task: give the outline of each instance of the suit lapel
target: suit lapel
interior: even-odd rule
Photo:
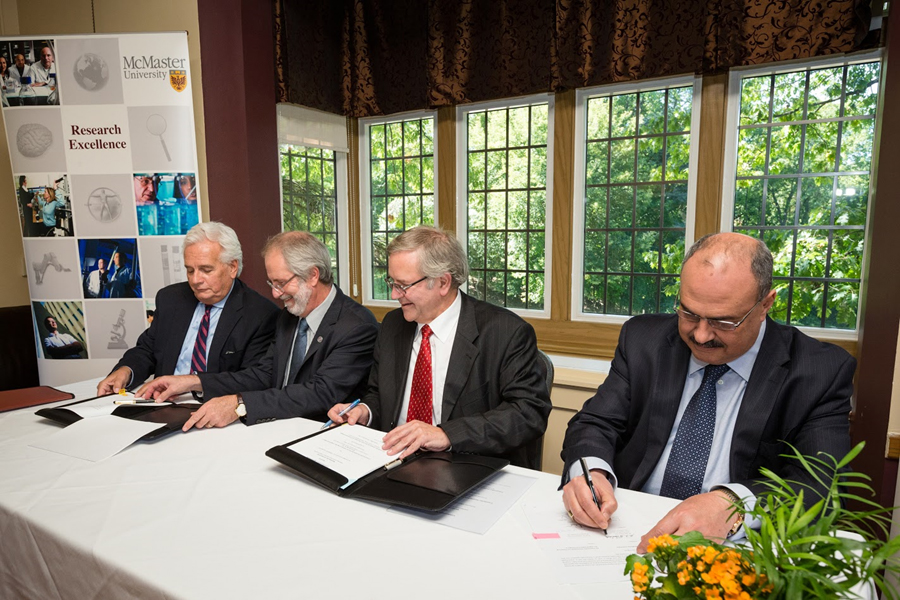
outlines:
[[[474,306],[466,294],[459,292],[461,297],[461,305],[456,334],[452,347],[443,393],[442,406],[442,417],[444,421],[448,420],[459,400],[479,351],[475,343],[479,334],[476,323]]]
[[[655,385],[651,393],[651,401],[645,408],[651,411],[649,419],[647,436],[648,442],[643,458],[636,471],[630,489],[641,489],[658,463],[674,424],[684,387],[691,352],[678,335],[677,321],[673,321],[676,325],[659,347],[656,362]]]
[[[759,473],[737,472],[736,466],[753,464],[767,422],[778,398],[780,390],[788,373],[788,365],[790,358],[788,343],[783,339],[783,328],[767,317],[765,334],[739,409],[732,439],[730,458],[731,479],[738,480],[754,478]]]
[[[216,327],[212,343],[207,354],[207,371],[215,373],[219,371],[219,360],[225,344],[242,315],[243,303],[243,289],[239,281],[234,280],[234,287],[224,306]]]
[[[304,356],[303,364],[309,361],[310,357],[319,351],[328,335],[332,331],[339,320],[343,305],[343,294],[339,288],[335,287],[336,295],[331,305],[321,321],[319,327],[315,333],[315,337],[309,342],[309,346]]]
[[[172,325],[166,328],[167,338],[169,342],[168,346],[172,348],[174,352],[165,352],[164,357],[164,363],[159,371],[161,373],[174,373],[186,336],[191,324],[198,302],[188,284],[184,282],[182,291],[183,295],[174,310]],[[192,350],[193,348],[194,340],[190,340]]]
[[[416,334],[417,324],[413,322],[407,322],[400,313],[401,325],[392,348],[394,363],[393,381],[388,383],[393,387],[393,393],[386,396],[394,405],[390,411],[385,411],[385,416],[390,415],[392,425],[397,423],[400,416],[411,357],[414,338]],[[387,381],[379,385],[388,385]],[[382,362],[387,357],[381,357]]]

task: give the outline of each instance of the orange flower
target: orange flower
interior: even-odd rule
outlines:
[[[677,542],[668,534],[664,534],[650,539],[648,545],[648,552],[653,553],[658,548],[677,546]]]

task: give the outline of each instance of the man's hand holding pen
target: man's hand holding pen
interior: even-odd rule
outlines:
[[[598,508],[585,477],[581,476],[572,478],[563,488],[563,501],[566,509],[577,523],[594,528],[605,529],[609,527],[611,517],[617,508],[613,487],[602,470],[596,469],[591,471],[592,481],[601,508]]]
[[[348,403],[340,403],[335,405],[328,411],[327,416],[332,423],[339,425],[345,423],[352,425],[356,424],[367,425],[370,419],[368,407],[364,404],[359,404],[343,414],[340,414],[352,404]]]

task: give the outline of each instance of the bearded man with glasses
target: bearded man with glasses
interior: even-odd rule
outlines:
[[[822,489],[795,462],[782,456],[791,444],[807,456],[822,452],[840,458],[850,450],[849,417],[855,361],[844,349],[811,338],[795,328],[778,324],[767,316],[777,294],[772,288],[773,255],[760,240],[731,232],[704,236],[690,248],[682,265],[680,298],[674,314],[635,316],[623,325],[608,377],[569,423],[562,451],[564,504],[572,519],[589,527],[606,528],[617,507],[614,490],[619,486],[683,500],[643,537],[637,551],[644,552],[650,537],[698,530],[709,538],[743,537],[743,526],[754,526],[732,510],[732,501],[742,499],[751,507],[758,493],[767,490],[759,468],[766,467],[785,479],[807,485],[805,498],[809,506],[818,501],[815,491]],[[581,458],[585,460],[600,500],[598,508],[582,475]]]
[[[363,393],[373,358],[373,349],[378,329],[377,321],[370,311],[344,294],[334,283],[329,251],[321,241],[306,231],[281,232],[268,240],[263,252],[272,297],[283,302],[284,308],[277,318],[275,338],[258,365],[233,373],[200,373],[179,377],[165,377],[151,381],[137,392],[139,397],[154,397],[159,403],[172,396],[189,391],[201,393],[207,400],[184,425],[182,429],[223,427],[239,419],[248,425],[284,418],[301,417],[323,420],[326,412],[334,403],[352,401]]]

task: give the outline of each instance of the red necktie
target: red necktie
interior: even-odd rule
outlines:
[[[432,359],[429,339],[433,332],[427,324],[421,329],[421,342],[415,365],[407,416],[407,422],[417,420],[432,424],[433,404]]]

